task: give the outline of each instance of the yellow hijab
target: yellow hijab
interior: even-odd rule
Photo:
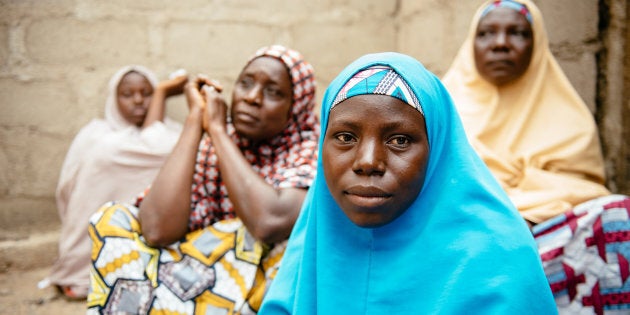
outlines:
[[[603,184],[605,180],[604,167],[597,130],[592,114],[565,76],[549,49],[548,38],[540,10],[530,0],[517,0],[528,7],[531,14],[534,43],[532,58],[527,71],[518,79],[499,88],[482,78],[476,69],[473,46],[477,27],[483,10],[491,1],[484,3],[476,12],[466,39],[443,80],[454,100],[469,138],[476,150],[497,178],[525,219],[535,223],[539,223],[565,211],[578,204],[596,197],[610,194]]]

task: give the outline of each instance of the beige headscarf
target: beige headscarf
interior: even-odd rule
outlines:
[[[62,224],[59,246],[59,257],[53,268],[49,278],[51,283],[59,285],[70,285],[87,291],[91,245],[87,230],[89,217],[102,205],[108,201],[130,202],[150,184],[177,141],[182,127],[179,123],[166,118],[142,129],[127,121],[120,113],[117,104],[117,88],[124,75],[132,71],[138,72],[147,78],[154,88],[158,85],[157,77],[145,67],[135,65],[122,68],[113,75],[109,82],[107,100],[105,106],[105,118],[94,119],[80,130],[69,148],[61,170],[56,193],[57,206]]]
[[[476,70],[473,46],[477,27],[483,10],[491,1],[484,3],[475,14],[467,37],[454,61],[443,80],[454,99],[470,141],[504,188],[525,219],[536,224],[563,212],[580,203],[610,193],[603,185],[605,179],[603,162],[597,130],[592,115],[564,74],[549,49],[548,38],[539,9],[530,0],[516,0],[526,5],[532,16],[534,45],[531,63],[522,77],[504,86],[498,87],[484,80]]]

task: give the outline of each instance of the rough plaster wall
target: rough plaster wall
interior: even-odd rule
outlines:
[[[623,88],[628,84],[627,77],[628,71],[626,63],[624,68],[624,60],[627,56],[627,46],[628,22],[627,18],[628,6],[628,0],[600,0],[600,4],[607,17],[600,25],[601,30],[600,37],[603,44],[603,48],[598,55],[600,72],[598,79],[598,111],[596,116],[602,140],[602,145],[606,160],[606,169],[608,176],[608,187],[615,192],[630,193],[630,168],[627,163],[630,156],[628,137],[630,108],[628,108],[628,90]]]
[[[185,1],[147,0],[126,1],[70,0],[45,1],[29,0],[0,0],[0,231],[39,227],[55,226],[58,222],[54,201],[54,192],[61,164],[74,135],[91,119],[102,116],[107,80],[121,65],[133,63],[145,64],[164,79],[174,69],[185,68],[192,74],[203,72],[225,83],[229,96],[231,84],[247,57],[258,47],[273,43],[284,44],[300,50],[316,69],[319,100],[331,79],[346,65],[360,55],[377,51],[396,50],[415,56],[440,76],[447,69],[465,36],[475,9],[483,0],[403,0],[391,1],[373,0],[319,1],[297,0],[189,0]],[[600,48],[597,26],[597,0],[538,1],[549,28],[552,48],[569,77],[588,104],[595,112],[596,72],[595,52]],[[187,112],[182,96],[168,102],[169,115],[181,121]]]

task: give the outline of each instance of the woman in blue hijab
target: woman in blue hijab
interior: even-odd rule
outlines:
[[[532,236],[525,223],[495,180],[468,143],[459,118],[448,93],[438,79],[414,58],[397,53],[378,53],[364,56],[353,62],[334,79],[324,95],[321,117],[320,155],[317,174],[292,233],[280,270],[265,299],[259,314],[557,314]]]

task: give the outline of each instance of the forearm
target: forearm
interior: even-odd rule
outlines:
[[[166,92],[162,88],[158,86],[155,90],[152,96],[150,104],[144,121],[142,127],[144,129],[152,124],[157,121],[163,121],[164,117],[166,98]]]
[[[219,161],[221,175],[229,194],[236,213],[254,237],[266,243],[274,243],[288,238],[299,212],[306,191],[301,189],[277,189],[268,183],[258,174],[254,171],[237,146],[223,130],[214,130],[210,129],[210,133]]]
[[[188,116],[178,142],[159,172],[141,206],[139,216],[143,234],[149,245],[154,246],[165,246],[178,240],[185,235],[188,229],[188,222],[190,213],[191,189],[197,152],[202,135],[201,120],[202,114],[200,109],[194,108]]]

